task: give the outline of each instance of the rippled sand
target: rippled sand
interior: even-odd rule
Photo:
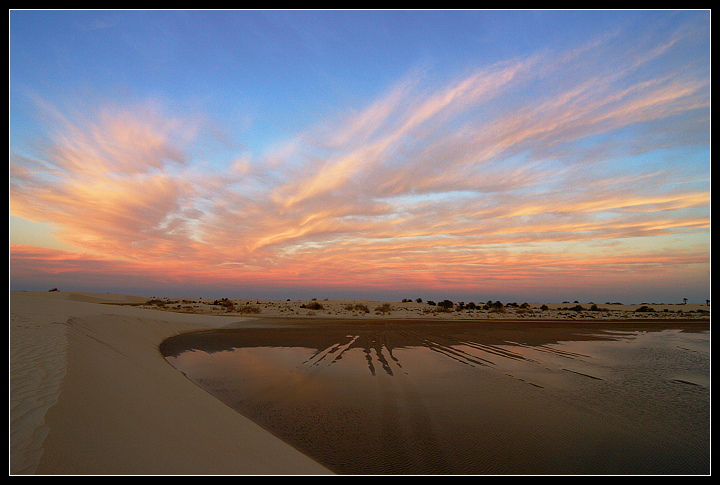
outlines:
[[[477,323],[376,321],[369,325],[330,320],[292,324],[285,318],[282,328],[246,329],[199,332],[182,335],[164,342],[162,350],[169,362],[209,392],[339,474],[702,474],[709,473],[709,323],[643,323],[581,324],[525,322]]]

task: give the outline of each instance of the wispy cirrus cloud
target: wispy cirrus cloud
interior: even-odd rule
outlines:
[[[280,278],[289,280],[384,282],[403,279],[448,284],[439,267],[452,272],[457,284],[467,284],[481,276],[494,279],[554,278],[594,268],[614,274],[628,267],[699,264],[708,258],[701,243],[688,248],[668,235],[705,234],[709,231],[709,170],[701,167],[688,175],[682,158],[690,146],[675,144],[668,153],[664,142],[677,132],[676,124],[698,128],[686,141],[708,143],[709,82],[702,72],[676,58],[673,49],[683,39],[679,37],[650,49],[612,50],[608,39],[565,53],[544,53],[492,65],[445,84],[428,84],[423,74],[412,74],[366,108],[303,133],[281,150],[213,162],[214,170],[191,149],[200,136],[197,120],[179,120],[147,106],[102,111],[91,119],[56,121],[55,134],[38,156],[11,156],[11,211],[15,215],[56,225],[59,239],[85,252],[165,272],[182,270],[215,278]],[[648,249],[610,257],[596,242],[646,237]],[[553,244],[589,244],[567,256],[559,256]],[[655,64],[670,56],[674,70],[657,69]],[[654,238],[672,246],[663,254]],[[511,253],[499,248],[515,244]]]

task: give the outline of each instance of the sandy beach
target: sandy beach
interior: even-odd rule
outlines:
[[[315,301],[189,300],[88,293],[48,292],[10,292],[11,405],[10,473],[47,475],[66,474],[161,474],[312,475],[331,472],[204,391],[167,363],[157,347],[169,337],[190,331],[229,327],[258,327],[281,324],[281,317],[310,318],[384,319],[523,320],[658,320],[677,319],[709,320],[709,308],[705,305],[651,304],[631,305],[575,303],[509,305],[501,309],[463,308],[439,312],[437,306],[421,302]]]

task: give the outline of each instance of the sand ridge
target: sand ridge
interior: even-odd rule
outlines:
[[[221,327],[229,323],[228,318],[157,312],[131,306],[105,305],[97,295],[11,292],[10,346],[11,350],[11,430],[10,473],[47,475],[66,474],[244,474],[248,475],[325,474],[329,471],[201,390],[168,364],[158,351],[158,345],[168,337],[191,330]],[[116,303],[123,298],[107,297],[107,303]],[[242,324],[242,318],[232,318],[234,325]]]

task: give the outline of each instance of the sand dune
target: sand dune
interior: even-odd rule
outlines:
[[[156,346],[166,338],[188,330],[218,327],[243,319],[158,312],[131,306],[107,305],[98,302],[132,303],[133,299],[115,295],[11,292],[11,431],[10,474],[329,474],[326,469],[210,396],[165,362]]]
[[[373,319],[451,319],[455,320],[530,319],[576,320],[613,319],[708,319],[710,309],[704,305],[652,305],[653,312],[636,312],[640,305],[597,305],[602,310],[570,310],[573,304],[508,306],[499,311],[479,309],[439,312],[436,306],[414,302],[391,303],[363,301],[290,301],[149,299],[145,297],[95,293],[35,292],[10,292],[11,407],[10,474],[325,474],[329,471],[197,387],[164,360],[157,347],[166,338],[188,331],[229,326],[255,327],[280,324],[282,317]]]
[[[298,300],[292,301],[179,299],[173,298],[159,298],[144,301],[143,307],[181,313],[234,316],[249,316],[259,318],[274,318],[287,317],[375,319],[494,320],[592,320],[709,319],[710,307],[705,304],[640,303],[634,304],[579,302],[549,303],[502,302],[500,307],[495,306],[485,307],[488,302],[454,302],[450,308],[441,308],[439,302],[428,303],[415,301],[389,302],[362,300]]]

